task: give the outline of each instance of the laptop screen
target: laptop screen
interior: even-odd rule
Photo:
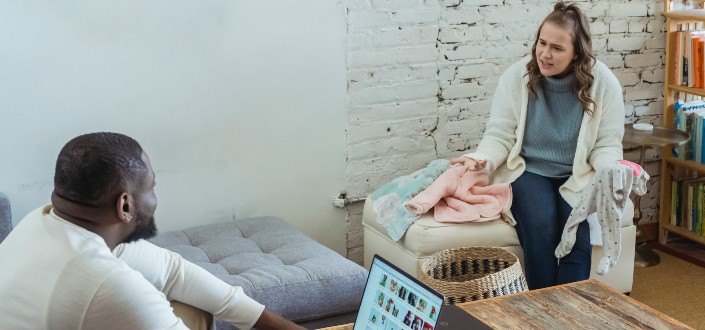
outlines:
[[[435,329],[440,309],[443,304],[443,296],[377,255],[375,255],[370,268],[369,274],[354,327],[355,330],[399,330],[403,329],[422,330],[431,330]]]

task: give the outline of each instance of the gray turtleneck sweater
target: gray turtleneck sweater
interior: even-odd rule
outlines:
[[[545,77],[540,86],[535,89],[537,95],[536,99],[529,97],[525,134],[520,155],[526,160],[526,171],[548,177],[567,177],[571,175],[577,145],[577,141],[583,115],[583,108],[576,95],[572,92],[571,85],[574,78],[574,72],[564,77],[560,78]]]

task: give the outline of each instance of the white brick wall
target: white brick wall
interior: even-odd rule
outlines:
[[[474,149],[482,136],[490,107],[490,100],[499,76],[508,66],[528,53],[541,20],[552,8],[554,1],[538,0],[348,0],[347,5],[348,97],[348,162],[346,172],[346,193],[353,198],[364,197],[389,180],[421,168],[433,159],[454,157]],[[593,39],[593,47],[598,57],[614,71],[623,86],[627,112],[625,122],[645,121],[659,124],[661,119],[664,46],[662,0],[618,0],[614,1],[580,0],[579,4],[589,18]],[[657,151],[649,150],[647,170],[652,176],[649,195],[642,199],[643,222],[656,221],[657,215],[659,156]],[[358,262],[362,260],[361,203],[349,206],[348,257]],[[636,161],[639,155],[636,150],[625,150],[625,158]]]

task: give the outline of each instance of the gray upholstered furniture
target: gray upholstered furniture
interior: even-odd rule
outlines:
[[[195,227],[179,231],[162,233],[150,241],[156,244],[174,251],[232,285],[242,286],[247,294],[276,312],[308,328],[314,328],[353,322],[367,275],[365,269],[315,241],[289,225],[281,219],[272,217],[259,217]],[[7,196],[0,192],[0,243],[12,228],[10,206]],[[234,329],[231,325],[217,321],[219,329]]]
[[[271,217],[257,217],[189,228],[181,231],[166,232],[149,241],[174,251],[232,285],[242,286],[248,295],[284,317],[310,328],[353,322],[367,276],[367,270],[311,239],[279,218]],[[231,325],[218,322],[218,329],[231,329]]]

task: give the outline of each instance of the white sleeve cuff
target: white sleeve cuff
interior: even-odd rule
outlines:
[[[245,294],[241,287],[234,287],[235,290],[233,299],[231,301],[231,306],[228,306],[223,313],[219,313],[218,315],[222,320],[230,323],[243,330],[252,328],[259,319],[264,310],[265,306],[259,303]]]

